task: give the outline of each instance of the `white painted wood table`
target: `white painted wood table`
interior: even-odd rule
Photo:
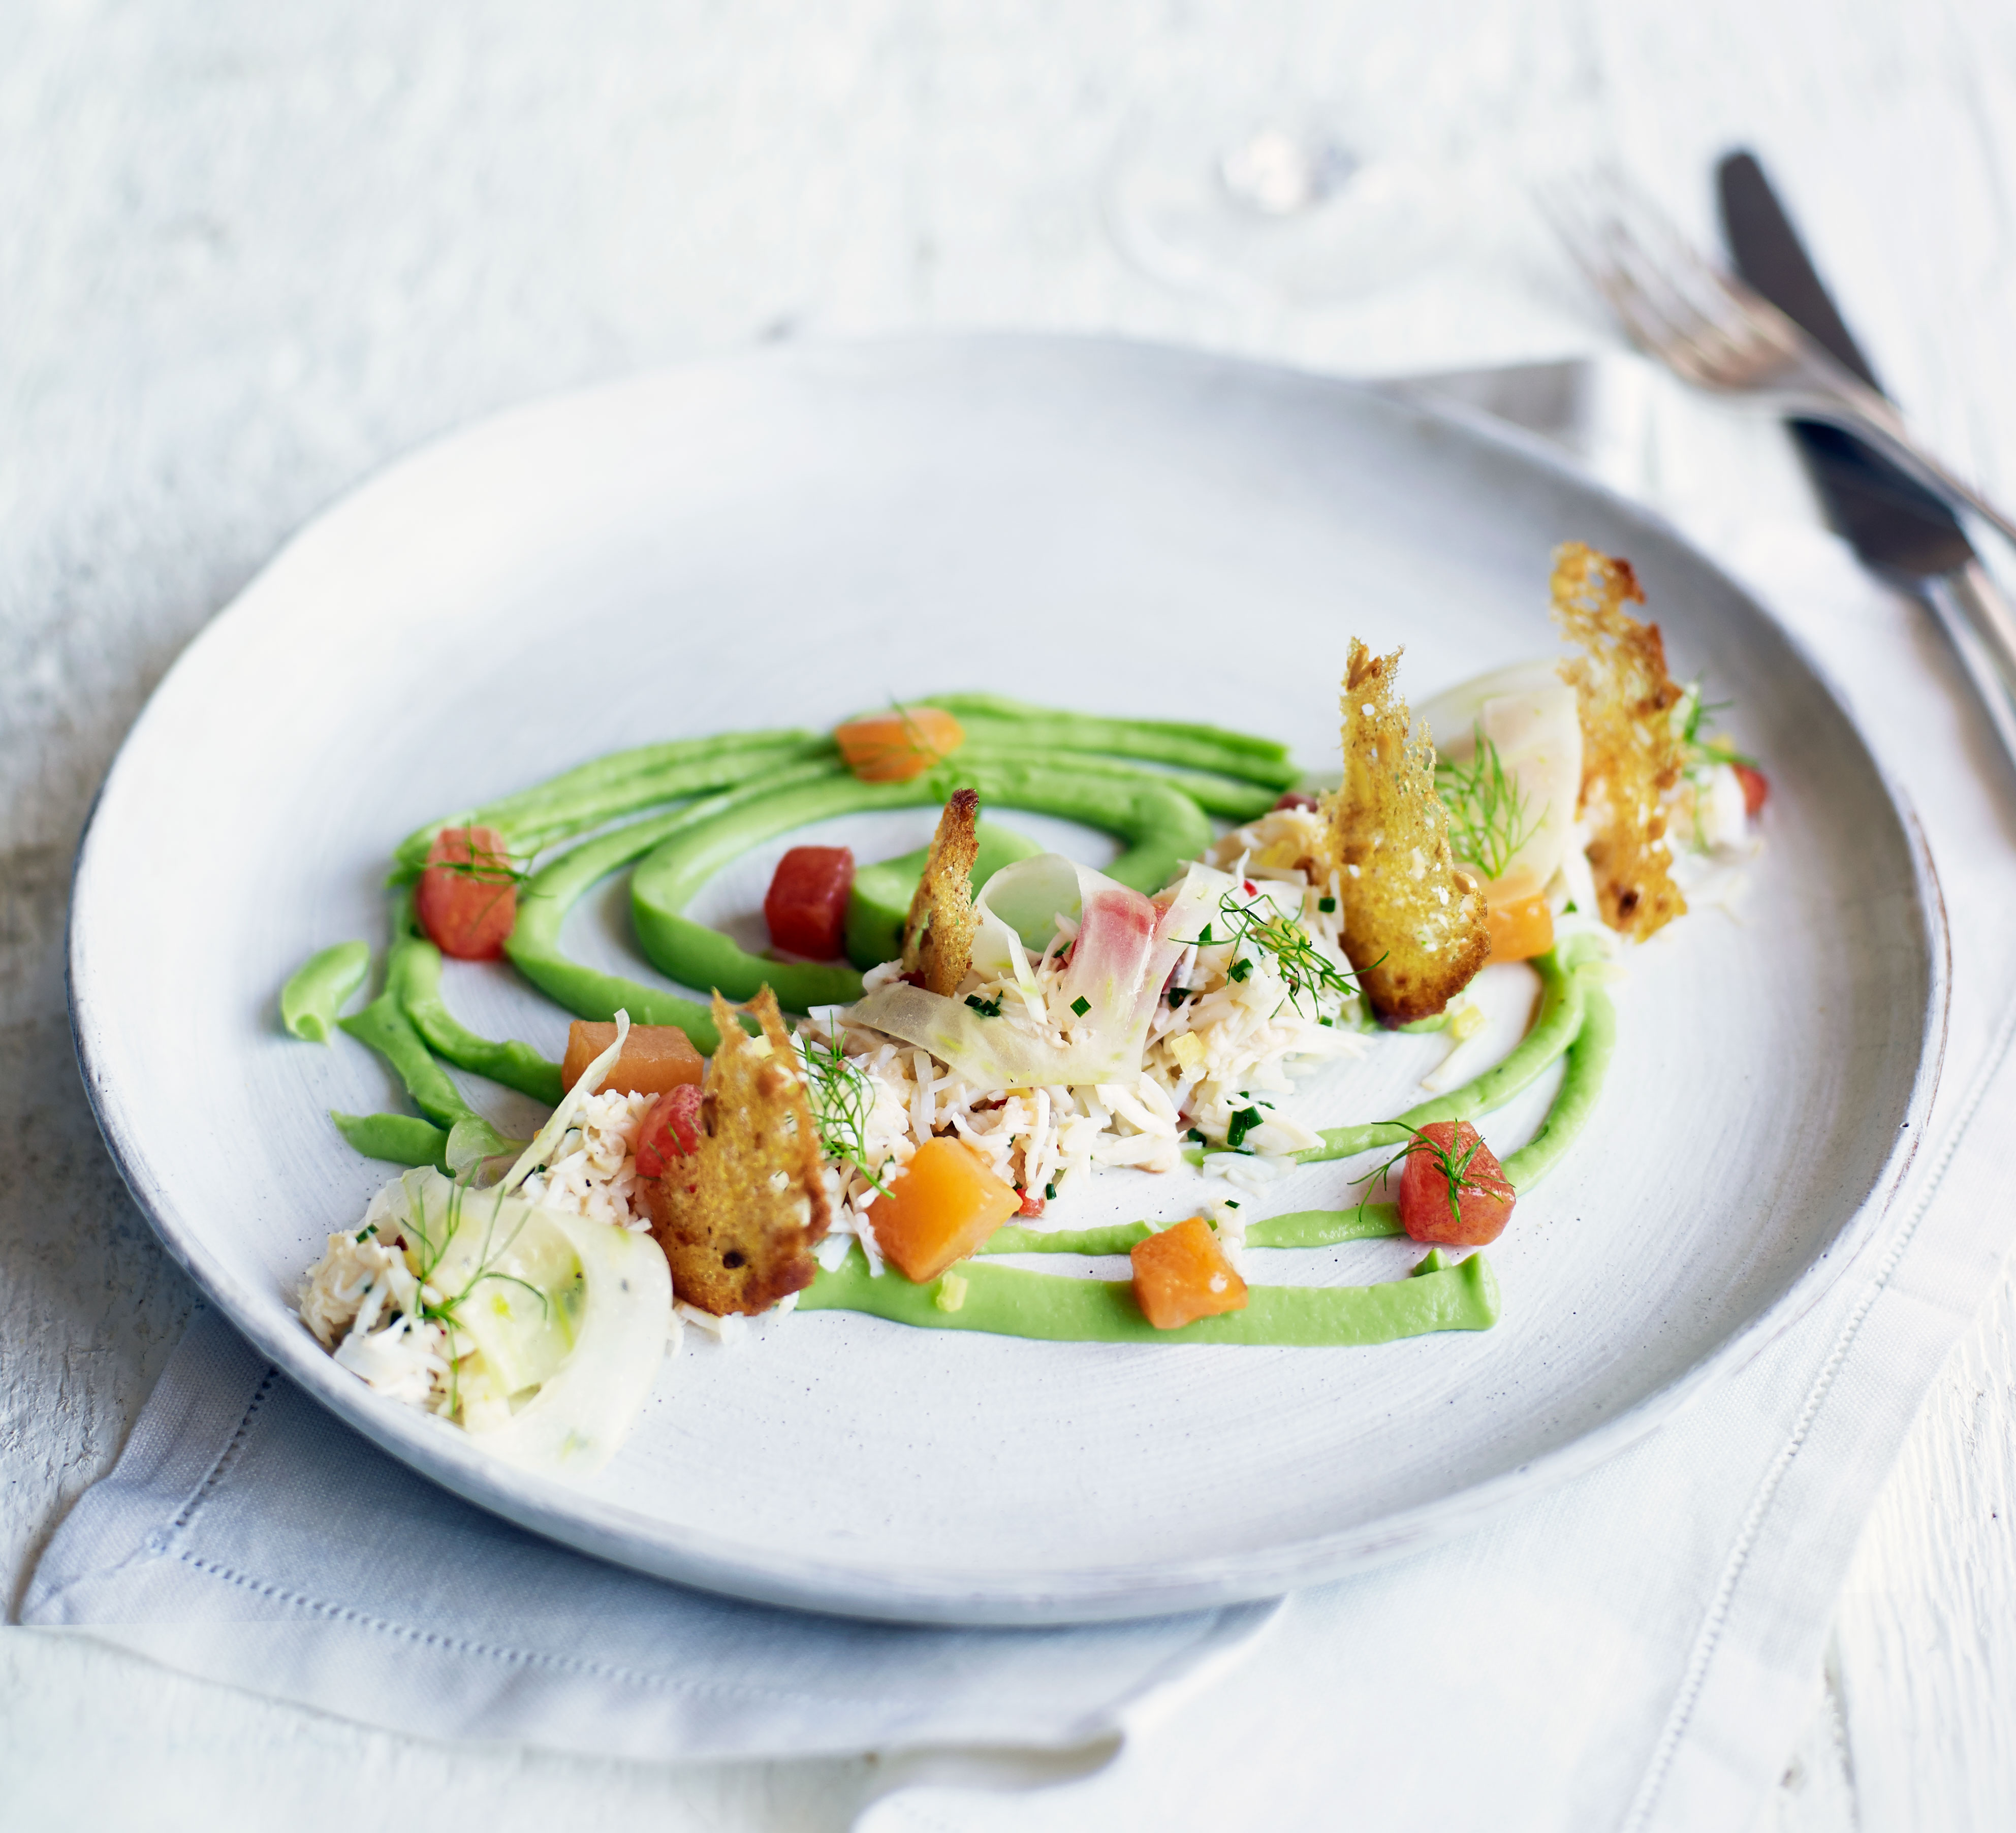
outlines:
[[[173,655],[297,524],[353,481],[429,435],[528,395],[755,341],[947,325],[1111,330],[1248,351],[1348,372],[1396,373],[1597,351],[1614,344],[1524,201],[1527,177],[1604,153],[1619,157],[1704,233],[1712,157],[1739,140],[1765,155],[1885,379],[1939,447],[2007,502],[2016,478],[2016,11],[1949,1],[1701,0],[1685,8],[1571,1],[1240,5],[1225,0],[1000,9],[868,0],[828,8],[621,5],[536,14],[470,4],[301,8],[19,0],[0,15],[0,1089],[11,1172],[0,1197],[0,1536],[13,1595],[67,1505],[111,1464],[193,1302],[121,1190],[85,1109],[66,1035],[60,953],[67,863],[94,789],[124,729]],[[86,1644],[15,1633],[0,1639],[0,1792],[13,1827],[341,1825],[398,1801],[428,1802],[478,1825],[549,1824],[591,1793],[599,1825],[829,1827],[851,1792],[849,1764],[687,1771],[427,1745],[182,1680]],[[2005,1279],[1937,1385],[1864,1536],[1803,1737],[1759,1823],[1790,1833],[2016,1826],[2016,1289]],[[1333,90],[1442,160],[1455,232],[1435,261],[1359,296],[1318,306],[1182,293],[1130,267],[1102,223],[1100,193],[1124,123],[1157,98],[1304,87]],[[1604,454],[1605,468],[1688,522],[1816,513],[1782,435],[1645,380],[1634,436]]]

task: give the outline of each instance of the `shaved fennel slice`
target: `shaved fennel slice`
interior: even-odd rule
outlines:
[[[548,1162],[581,1105],[596,1092],[620,1057],[630,1026],[627,1010],[620,1009],[615,1013],[616,1035],[612,1044],[589,1063],[572,1088],[566,1093],[550,1117],[513,1164],[501,1183],[502,1190],[516,1190],[537,1166]]]
[[[628,1433],[653,1386],[664,1355],[673,1305],[671,1276],[664,1253],[653,1239],[562,1211],[542,1208],[538,1215],[566,1236],[579,1261],[585,1291],[573,1349],[554,1373],[506,1424],[473,1436],[482,1447],[522,1469],[572,1479],[592,1475],[608,1462]]]
[[[1149,899],[1060,855],[1046,855],[1016,863],[995,875],[976,905],[985,943],[975,952],[982,972],[999,972],[997,960],[1013,963],[1021,951],[1003,929],[1026,938],[1040,928],[1039,947],[1048,944],[1057,914],[1075,915],[1079,927],[1061,986],[1067,1003],[1085,1008],[1063,1044],[1010,1013],[989,1018],[956,999],[896,981],[877,989],[848,1010],[849,1019],[925,1050],[978,1087],[1081,1086],[1132,1079],[1139,1075],[1150,1020],[1162,988],[1183,948],[1215,909],[1219,892],[1233,881],[1208,868],[1193,866],[1166,913]],[[1016,978],[1028,973],[1024,959]]]
[[[876,989],[847,1011],[848,1020],[923,1050],[949,1065],[975,1086],[985,1089],[1093,1083],[1117,1079],[1129,1073],[1129,1064],[1100,1037],[1083,1035],[1061,1046],[1015,1015],[985,1017],[957,1001],[899,981]]]
[[[1033,998],[1038,994],[1038,983],[1018,933],[999,915],[982,906],[975,906],[976,929],[971,957],[973,968],[986,978],[1012,976],[1020,988]]]
[[[530,1142],[502,1135],[486,1118],[473,1115],[457,1122],[450,1132],[444,1158],[451,1172],[459,1176],[491,1160],[521,1150]]]
[[[1492,670],[1439,692],[1413,708],[1414,736],[1419,738],[1424,726],[1431,733],[1439,755],[1453,758],[1464,754],[1471,745],[1472,731],[1481,718],[1485,703],[1490,699],[1524,695],[1565,685],[1555,664],[1541,658]]]
[[[1492,672],[1446,690],[1424,704],[1416,714],[1417,726],[1428,726],[1439,756],[1463,765],[1473,760],[1479,730],[1496,750],[1500,764],[1517,787],[1526,834],[1500,873],[1500,884],[1526,882],[1536,889],[1551,878],[1571,848],[1582,776],[1582,737],[1575,690],[1563,682],[1553,663],[1538,661]]]

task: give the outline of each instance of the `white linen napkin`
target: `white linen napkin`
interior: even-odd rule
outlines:
[[[861,1824],[892,1829],[1195,1825],[1676,1828],[1744,1825],[1809,1712],[1832,1603],[1867,1510],[1939,1364],[1989,1288],[2004,1249],[1998,1142],[2016,1107],[2016,960],[1997,916],[2016,902],[2016,780],[1926,614],[1873,585],[1838,542],[1811,528],[1695,529],[1824,659],[1922,818],[1953,919],[1954,1006],[1946,1077],[1924,1146],[1877,1240],[1822,1303],[1649,1439],[1574,1484],[1521,1503],[1463,1540],[1287,1602],[1146,1625],[1026,1633],[887,1630],[727,1604],[604,1568],[494,1521],[404,1471],[275,1379],[214,1320],[193,1327],[113,1475],[85,1496],[49,1548],[23,1604],[23,1622],[80,1627],[177,1667],[404,1730],[672,1759],[960,1745],[1083,1753],[1077,1765],[994,1763],[979,1789],[967,1759],[925,1753],[895,1766]]]
[[[1071,1631],[943,1631],[859,1623],[745,1604],[664,1584],[553,1545],[462,1502],[379,1451],[276,1374],[216,1313],[202,1310],[175,1352],[114,1471],[83,1497],[39,1564],[21,1614],[29,1625],[83,1626],[166,1665],[395,1730],[442,1738],[514,1739],[603,1756],[705,1759],[848,1753],[884,1746],[1003,1744],[1064,1751],[1107,1738],[1130,1702],[1205,1677],[1261,1630],[1279,1607],[1263,1603],[1126,1626],[1087,1639]]]

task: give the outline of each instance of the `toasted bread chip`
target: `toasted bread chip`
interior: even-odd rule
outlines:
[[[971,871],[977,855],[977,791],[963,787],[954,793],[941,812],[927,863],[905,924],[902,964],[905,974],[921,974],[923,985],[931,992],[947,997],[954,994],[969,970],[977,925],[972,913]]]
[[[1489,946],[1485,902],[1478,879],[1456,865],[1449,843],[1447,814],[1435,791],[1433,747],[1427,734],[1410,742],[1410,712],[1394,685],[1401,651],[1379,658],[1353,639],[1341,701],[1344,780],[1339,792],[1327,800],[1344,920],[1343,945],[1376,1012],[1391,1025],[1438,1014],[1484,965]]]
[[[830,1219],[817,1133],[793,1046],[772,991],[765,985],[750,1007],[762,1025],[762,1039],[750,1038],[717,990],[712,1014],[721,1038],[703,1089],[698,1137],[693,1153],[671,1161],[663,1177],[639,1180],[654,1235],[670,1263],[675,1298],[716,1315],[759,1313],[810,1284],[817,1268],[809,1249],[826,1233]]]
[[[1641,942],[1687,909],[1685,898],[1670,876],[1665,796],[1680,780],[1685,758],[1683,740],[1671,715],[1683,691],[1669,675],[1658,628],[1633,619],[1622,608],[1625,602],[1645,602],[1629,561],[1610,558],[1578,542],[1557,549],[1551,582],[1553,618],[1565,635],[1587,653],[1560,668],[1562,678],[1575,689],[1585,746],[1581,811],[1594,832],[1588,852],[1604,922]]]

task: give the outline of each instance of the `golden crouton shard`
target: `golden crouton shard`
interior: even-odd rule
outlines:
[[[1622,609],[1625,602],[1644,603],[1629,562],[1606,556],[1581,543],[1571,542],[1556,550],[1551,584],[1553,618],[1565,635],[1587,653],[1560,668],[1562,678],[1575,689],[1585,746],[1581,810],[1593,834],[1588,852],[1604,922],[1641,942],[1687,909],[1684,897],[1670,876],[1665,796],[1681,780],[1685,743],[1671,715],[1683,691],[1668,675],[1658,627],[1636,621]]]
[[[654,1235],[670,1264],[675,1298],[715,1315],[760,1313],[812,1282],[817,1266],[809,1250],[826,1234],[830,1221],[818,1135],[794,1051],[772,992],[765,985],[749,1007],[761,1023],[762,1036],[750,1038],[717,990],[712,1014],[721,1038],[704,1086],[694,1151],[671,1160],[664,1176],[639,1182]]]
[[[923,985],[931,992],[948,997],[954,995],[970,967],[977,924],[972,913],[971,873],[977,855],[977,792],[970,787],[957,790],[945,805],[905,926],[902,961],[905,974],[921,974]]]
[[[1435,790],[1433,747],[1427,733],[1411,740],[1409,711],[1394,685],[1401,651],[1380,658],[1353,639],[1341,701],[1344,780],[1329,805],[1337,855],[1345,949],[1375,1011],[1389,1025],[1437,1014],[1484,965],[1489,948],[1485,901],[1478,880],[1456,864],[1447,839],[1448,818]]]

